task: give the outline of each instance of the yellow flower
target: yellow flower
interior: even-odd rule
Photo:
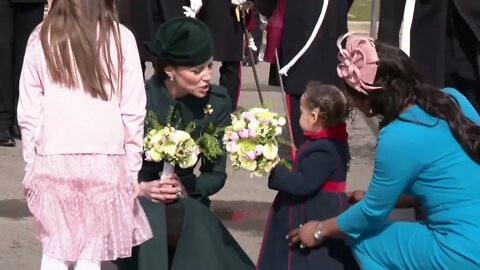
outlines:
[[[213,109],[211,105],[209,104],[207,104],[203,110],[204,113],[207,117],[207,115],[211,115],[213,113]]]

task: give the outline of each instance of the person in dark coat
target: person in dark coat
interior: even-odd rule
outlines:
[[[357,269],[355,261],[345,241],[340,239],[330,240],[319,246],[311,249],[300,246],[289,246],[286,236],[292,229],[297,228],[308,221],[333,217],[343,212],[348,206],[347,199],[345,194],[347,165],[349,158],[348,136],[344,120],[347,114],[346,97],[334,86],[312,82],[307,87],[301,98],[300,104],[301,108],[300,125],[308,140],[298,149],[292,173],[284,166],[278,165],[273,169],[269,177],[268,188],[278,191],[269,214],[257,266],[257,270],[308,270],[327,269],[332,270]]]
[[[235,6],[231,4],[231,0],[203,0],[203,6],[199,13],[198,18],[205,22],[212,34],[214,49],[214,60],[223,62],[219,70],[220,74],[219,84],[227,88],[231,103],[232,111],[236,110],[240,94],[241,84],[241,62],[243,58],[244,46],[244,32],[241,21],[237,21],[235,13]]]
[[[221,222],[209,209],[209,197],[222,189],[226,180],[226,155],[222,154],[211,161],[202,157],[198,176],[194,172],[195,166],[187,169],[175,168],[175,173],[166,179],[158,180],[164,164],[145,160],[139,173],[140,201],[150,223],[154,238],[133,249],[132,257],[116,261],[120,270],[186,270],[197,269],[222,270],[251,270],[255,268],[253,263]],[[161,125],[165,125],[167,121],[181,130],[194,123],[196,129],[190,134],[195,141],[208,129],[210,124],[221,129],[230,124],[230,101],[225,88],[211,84],[213,47],[210,33],[206,25],[198,19],[179,17],[165,22],[160,28],[154,42],[148,44],[147,49],[156,57],[155,74],[147,83],[147,111],[154,114]],[[152,123],[147,120],[146,132],[151,128]],[[220,144],[223,132],[216,134]]]
[[[151,62],[152,60],[151,56],[145,48],[144,42],[152,40],[155,34],[156,29],[155,27],[153,14],[156,6],[154,0],[116,0],[117,9],[120,21],[124,25],[134,34],[139,52],[142,68],[145,73],[146,67],[145,62]]]
[[[476,109],[480,113],[480,1],[462,0],[437,0],[433,1],[416,1],[414,15],[411,30],[411,51],[410,55],[420,67],[422,72],[426,75],[428,82],[437,87],[452,87],[458,89],[466,96]]]
[[[399,35],[402,24],[406,0],[380,0],[380,8],[378,32],[378,39],[384,42],[394,46],[399,46]]]
[[[164,22],[178,16],[183,16],[183,11],[182,6],[189,6],[189,0],[116,0],[117,8],[119,16],[120,22],[132,31],[136,39],[144,73],[146,68],[145,62],[152,62],[151,54],[145,48],[144,43],[153,39],[159,26]]]
[[[19,92],[19,81],[26,47],[28,39],[33,30],[43,19],[44,11],[46,0],[0,0],[0,146],[15,146],[15,139],[21,139],[20,129],[16,120],[16,110]]]
[[[336,41],[339,36],[347,31],[347,21],[348,11],[352,3],[352,0],[338,0],[334,1],[330,1],[324,21],[313,43],[301,58],[289,71],[287,76],[283,77],[287,99],[295,144],[298,148],[306,139],[302,132],[298,122],[300,115],[300,97],[308,82],[312,80],[318,80],[324,83],[332,84],[342,88],[342,83],[336,74],[337,52]],[[282,67],[295,57],[306,43],[311,35],[322,10],[323,0],[307,0],[299,4],[298,1],[286,1],[283,19],[283,27],[279,53],[280,63]],[[259,4],[260,12],[269,12],[274,9],[267,7],[270,5],[275,7],[278,0],[256,0],[265,2]]]

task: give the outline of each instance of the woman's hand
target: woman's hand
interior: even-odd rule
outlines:
[[[177,200],[178,199],[188,196],[188,194],[179,177],[174,173],[175,174],[168,175],[164,178],[163,179],[162,181],[169,181],[170,185],[168,186],[166,185],[161,188],[161,192],[165,193],[166,194],[175,195]]]
[[[165,190],[168,190],[175,182],[169,179],[164,179],[162,180],[156,180],[148,182],[141,182],[139,185],[139,192],[138,196],[144,197],[156,203],[163,202],[167,203],[172,202],[178,198],[174,191],[173,194],[170,192],[165,192]]]
[[[310,221],[296,229],[292,230],[287,237],[291,246],[298,244],[300,245],[300,248],[310,247],[314,247],[319,245],[323,240],[321,239],[317,240],[314,236],[317,231],[317,227],[319,226],[319,221]]]
[[[346,193],[348,201],[352,206],[361,200],[365,197],[366,192],[362,190],[354,190],[356,191]]]

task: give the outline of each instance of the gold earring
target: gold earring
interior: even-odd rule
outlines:
[[[169,77],[170,81],[173,81],[175,79],[173,78],[175,77],[171,76]]]

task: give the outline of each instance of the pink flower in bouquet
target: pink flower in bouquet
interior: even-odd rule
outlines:
[[[255,130],[249,130],[249,138],[256,138],[257,134]]]
[[[255,152],[256,151],[251,151],[247,153],[246,154],[247,159],[251,160],[255,160],[257,156]]]
[[[251,113],[249,112],[245,112],[244,115],[244,119],[250,122],[256,121],[256,120],[255,116]]]
[[[257,145],[255,149],[255,152],[256,156],[261,156],[263,153],[263,149],[265,148],[261,145]]]
[[[239,137],[238,133],[234,132],[231,132],[229,138],[231,141],[236,141],[240,138]]]
[[[239,133],[240,138],[249,138],[249,133],[250,133],[248,129],[242,129]]]

